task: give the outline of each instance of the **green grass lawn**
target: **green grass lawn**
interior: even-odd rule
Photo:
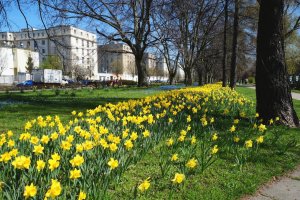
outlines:
[[[74,110],[79,111],[83,111],[94,108],[101,104],[104,104],[109,102],[114,103],[121,101],[126,101],[130,99],[134,99],[156,94],[163,91],[153,88],[146,89],[132,88],[109,88],[105,89],[94,89],[66,90],[60,90],[58,96],[55,90],[47,90],[21,93],[21,92],[5,94],[7,93],[0,93],[0,132],[9,130],[18,131],[18,132],[22,131],[23,125],[27,120],[33,119],[38,116],[55,115],[59,115],[63,121],[65,121],[70,118],[70,113]],[[1,107],[1,101],[6,101],[13,102],[13,104],[4,106]]]
[[[281,175],[285,172],[292,169],[300,163],[300,138],[299,129],[293,129],[282,127],[275,128],[280,134],[277,142],[272,146],[267,143],[262,146],[260,153],[256,158],[252,158],[242,169],[235,165],[233,160],[224,155],[208,169],[202,174],[200,173],[191,175],[182,188],[177,188],[174,193],[174,186],[168,178],[159,178],[160,171],[159,166],[157,161],[160,155],[159,150],[159,145],[150,150],[140,161],[130,167],[125,173],[118,184],[111,185],[108,192],[108,199],[133,199],[134,189],[137,182],[151,175],[151,188],[147,193],[139,197],[141,199],[238,199],[247,194],[252,194],[264,183],[272,179],[272,177]],[[11,94],[0,94],[0,101],[9,100],[25,103],[10,105],[0,108],[0,132],[10,129],[14,131],[20,132],[23,125],[26,120],[35,118],[40,115],[59,115],[63,120],[68,120],[73,110],[82,111],[93,108],[100,104],[111,102],[125,101],[129,99],[139,98],[160,93],[162,90],[150,89],[128,89],[121,88],[117,89],[110,89],[92,90],[84,89],[76,91],[70,91],[66,93],[62,90],[59,95],[55,95],[55,91],[30,92]],[[255,90],[247,88],[238,87],[237,91],[255,102]],[[299,117],[300,115],[300,101],[294,100],[294,106]],[[228,124],[217,124],[221,127]]]
[[[300,93],[300,90],[292,90],[292,92],[296,93]]]

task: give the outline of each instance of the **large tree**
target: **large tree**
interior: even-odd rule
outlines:
[[[230,78],[230,86],[231,88],[235,88],[236,84],[236,75],[237,61],[237,57],[238,39],[239,21],[239,0],[235,0],[235,8],[234,15],[233,32],[232,48],[231,61]]]
[[[284,45],[283,18],[284,4],[284,0],[260,0],[260,6],[258,27],[257,42],[256,78],[256,87],[257,111],[262,119],[266,122],[267,120],[279,117],[282,124],[293,127],[299,126],[299,120],[294,109],[287,75],[287,71],[285,62]]]
[[[97,27],[97,33],[110,41],[116,41],[126,43],[131,49],[134,54],[138,77],[138,85],[140,86],[147,85],[147,75],[146,68],[142,63],[143,56],[146,49],[158,40],[152,36],[152,25],[151,14],[155,4],[156,4],[154,0],[80,0],[76,1],[70,0],[59,0],[55,1],[49,0],[38,0],[40,10],[43,9],[43,13],[47,11],[48,15],[48,19],[60,19],[64,22],[68,20],[86,20]]]

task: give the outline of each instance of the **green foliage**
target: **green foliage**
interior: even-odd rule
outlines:
[[[32,74],[32,71],[34,67],[33,59],[30,54],[29,56],[26,63],[27,66],[25,67],[27,72],[30,74]]]
[[[49,56],[45,59],[41,65],[41,68],[44,69],[53,69],[62,70],[62,62],[60,57],[56,55],[47,55]]]

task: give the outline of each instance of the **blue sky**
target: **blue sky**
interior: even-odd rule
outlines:
[[[12,5],[11,7],[7,9],[7,11],[9,22],[11,27],[9,29],[6,27],[1,30],[2,31],[18,31],[22,28],[26,28],[27,26],[24,18],[19,10],[16,6]],[[30,25],[37,28],[41,28],[43,27],[38,14],[37,10],[31,7],[23,7],[23,11],[25,14],[28,21]]]

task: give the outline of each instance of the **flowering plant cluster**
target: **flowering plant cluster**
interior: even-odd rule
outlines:
[[[212,84],[205,86],[178,90],[137,100],[131,100],[114,104],[101,105],[84,113],[73,111],[71,120],[66,123],[62,122],[58,116],[40,116],[25,123],[24,131],[18,135],[10,131],[0,134],[0,198],[15,199],[29,198],[44,199],[100,199],[105,195],[110,185],[119,181],[130,165],[142,159],[145,154],[155,147],[159,147],[161,153],[158,159],[161,170],[161,175],[169,177],[170,183],[177,185],[183,184],[193,173],[201,173],[216,161],[220,152],[228,152],[234,155],[238,164],[243,164],[264,140],[264,135],[267,128],[264,124],[260,123],[251,111],[253,103],[228,88],[222,88],[220,84]],[[151,173],[137,184],[137,189],[142,193],[151,188]],[[249,118],[251,122],[251,131],[244,133],[239,130],[239,120]],[[229,123],[218,126],[218,119],[226,119]],[[177,173],[170,173],[171,168]],[[222,148],[226,146],[231,148]]]

